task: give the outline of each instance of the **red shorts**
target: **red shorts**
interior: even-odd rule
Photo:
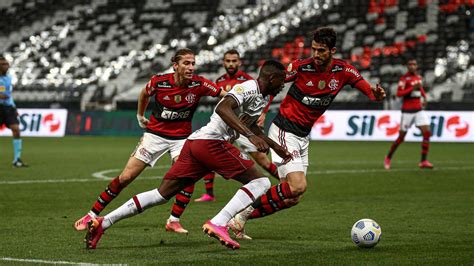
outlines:
[[[246,155],[241,153],[240,150],[228,142],[220,140],[191,140],[187,139],[182,149],[178,159],[172,166],[165,176],[165,179],[191,178],[197,181],[212,170],[227,179],[231,179],[237,177],[248,169],[254,166],[254,162]]]

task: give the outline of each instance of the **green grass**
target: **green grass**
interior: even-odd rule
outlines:
[[[435,170],[421,170],[417,167],[420,151],[420,143],[403,143],[394,158],[392,171],[383,171],[382,162],[390,144],[386,142],[311,142],[308,188],[301,203],[296,207],[262,219],[249,221],[246,232],[253,237],[254,241],[241,241],[241,249],[237,251],[227,250],[216,241],[203,236],[200,228],[203,222],[215,215],[239,187],[238,183],[217,178],[215,188],[218,199],[215,203],[191,203],[182,218],[182,225],[191,232],[186,236],[165,232],[164,224],[169,214],[171,204],[155,207],[138,216],[120,222],[107,231],[96,250],[86,250],[82,241],[84,233],[72,230],[72,223],[87,212],[98,195],[109,182],[92,177],[92,173],[112,169],[122,169],[138,138],[94,137],[68,137],[64,138],[24,138],[24,158],[32,167],[24,169],[11,169],[11,138],[0,138],[0,264],[21,264],[18,260],[8,262],[5,258],[71,262],[130,264],[354,264],[435,264],[472,265],[474,261],[474,160],[472,156],[474,144],[454,144],[432,143],[429,158],[435,165]],[[374,249],[361,249],[352,244],[349,234],[352,224],[360,218],[372,218],[382,226],[383,238]],[[169,162],[167,157],[159,162],[161,168],[148,170],[125,190],[105,209],[104,214],[119,206],[135,194],[159,186],[159,181],[150,177],[163,175]],[[201,180],[193,197],[198,197],[205,189]],[[46,183],[37,183],[43,180],[51,180]],[[116,175],[117,171],[108,174]]]

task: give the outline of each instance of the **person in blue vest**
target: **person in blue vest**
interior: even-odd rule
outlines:
[[[8,70],[10,65],[4,56],[0,56],[0,127],[5,125],[12,131],[13,137],[13,145],[14,155],[13,166],[18,168],[23,167],[29,166],[21,160],[22,142],[20,135],[19,123],[17,110],[14,101],[12,97],[12,80],[11,76],[7,75]]]

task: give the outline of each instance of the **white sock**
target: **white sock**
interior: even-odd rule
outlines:
[[[102,226],[104,230],[108,228],[117,222],[121,220],[138,214],[151,207],[162,204],[166,203],[167,201],[158,191],[158,189],[153,189],[153,190],[141,193],[135,196],[124,204],[105,216],[103,221]]]
[[[89,210],[88,215],[95,219],[98,218],[98,215],[93,212],[94,211],[90,211]]]
[[[221,226],[225,226],[229,220],[239,212],[248,206],[256,199],[262,195],[270,188],[271,184],[267,177],[262,177],[253,180],[239,189],[233,197],[221,211],[213,218],[210,220],[213,224]],[[249,196],[245,190],[252,194],[253,198]]]
[[[181,219],[172,215],[170,215],[168,220],[172,222],[179,222],[180,220]]]

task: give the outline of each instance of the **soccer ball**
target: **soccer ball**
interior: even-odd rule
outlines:
[[[368,248],[373,247],[379,242],[382,233],[381,228],[374,220],[370,219],[361,219],[354,224],[351,231],[351,238],[354,243],[358,246]]]

